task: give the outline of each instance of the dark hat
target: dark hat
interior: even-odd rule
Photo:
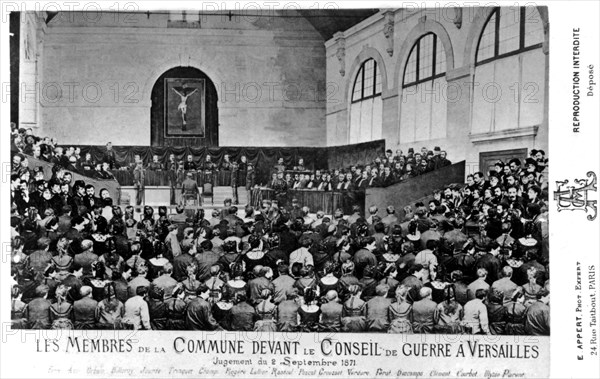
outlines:
[[[434,149],[434,151],[441,151],[440,147],[439,146],[435,146]]]
[[[527,158],[525,161],[525,165],[532,165],[536,167],[537,167],[538,164],[536,160],[532,158]]]
[[[412,147],[408,149],[408,153],[414,153],[414,149]]]

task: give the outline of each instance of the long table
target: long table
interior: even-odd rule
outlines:
[[[187,175],[188,171],[179,172],[175,172],[166,170],[157,171],[145,169],[144,184],[147,186],[167,186],[180,185]],[[190,171],[192,174],[192,178],[197,181],[199,187],[202,187],[205,182],[213,183],[213,186],[231,186],[232,175],[231,171],[220,171],[214,172],[208,175],[202,172],[196,171]],[[115,178],[121,185],[128,186],[134,185],[134,175],[133,170],[112,170],[111,172]],[[246,177],[245,172],[238,172],[238,186],[246,186]]]

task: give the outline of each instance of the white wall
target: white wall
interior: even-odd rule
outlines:
[[[480,123],[473,124],[474,116],[481,108],[472,106],[478,87],[472,87],[475,76],[475,51],[484,24],[493,8],[462,8],[462,22],[459,27],[454,21],[459,12],[454,9],[439,9],[411,10],[403,9],[382,11],[326,42],[327,52],[327,76],[328,86],[336,89],[336,93],[328,97],[326,115],[328,145],[344,145],[349,140],[350,110],[350,93],[357,72],[361,63],[370,58],[375,59],[384,73],[382,99],[383,137],[386,141],[386,147],[393,150],[402,149],[405,153],[410,146],[419,149],[424,146],[432,150],[435,145],[447,150],[449,159],[454,162],[467,160],[467,173],[479,170],[479,154],[483,152],[522,148],[540,148],[548,150],[548,95],[548,37],[546,33],[543,48],[536,53],[541,75],[534,75],[532,80],[540,87],[534,100],[538,101],[537,112],[542,112],[542,116],[529,117],[532,113],[521,112],[520,122],[509,125],[500,111],[496,113],[498,128],[482,130]],[[404,69],[410,50],[419,37],[428,32],[434,32],[444,45],[446,56],[446,77],[447,85],[436,94],[441,100],[452,99],[446,102],[446,133],[435,132],[444,138],[404,140],[400,131],[403,110],[402,97],[402,80]],[[387,37],[384,31],[388,20],[393,20],[393,36]],[[345,42],[345,54],[341,64],[339,58],[340,36]],[[544,23],[548,22],[546,8],[539,8]],[[506,96],[513,96],[508,87],[501,83]],[[393,50],[391,56],[388,51],[390,39]],[[339,74],[343,63],[346,75]],[[527,59],[526,55],[531,53],[524,53],[520,59]]]
[[[201,28],[167,28],[168,14],[120,14],[119,18],[111,14],[102,14],[98,20],[90,21],[92,16],[79,13],[61,17],[62,12],[46,28],[39,72],[41,103],[39,134],[55,136],[64,143],[105,144],[108,138],[116,145],[150,145],[150,93],[157,78],[168,69],[179,66],[192,66],[206,73],[215,84],[219,98],[219,144],[231,146],[324,146],[326,142],[324,91],[325,87],[325,52],[323,37],[303,18],[285,19],[275,16],[259,19],[247,17],[207,17],[201,20]],[[110,138],[105,134],[102,130],[110,130]]]

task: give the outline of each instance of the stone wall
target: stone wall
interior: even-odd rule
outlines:
[[[449,159],[453,162],[465,160],[467,173],[479,170],[479,153],[520,148],[548,150],[548,13],[546,7],[537,7],[544,24],[544,40],[542,48],[537,51],[546,80],[536,81],[538,91],[535,99],[543,108],[543,117],[539,117],[540,122],[534,125],[515,125],[514,129],[493,131],[485,133],[474,132],[473,117],[473,90],[481,90],[481,85],[474,88],[475,74],[475,54],[478,42],[485,23],[494,8],[465,8],[457,9],[440,7],[429,9],[399,9],[383,10],[326,42],[327,68],[327,81],[332,93],[327,99],[326,121],[328,146],[349,144],[350,98],[354,81],[361,64],[368,59],[374,59],[382,73],[382,88],[383,115],[382,136],[386,141],[386,147],[393,150],[400,149],[406,153],[409,147],[419,150],[424,146],[432,150],[435,145],[447,150]],[[426,33],[435,33],[443,45],[446,58],[446,86],[434,94],[442,101],[447,101],[445,137],[441,138],[410,141],[403,141],[400,137],[402,102],[402,83],[404,70],[410,51],[418,39]],[[506,87],[504,96],[513,96],[512,92]]]
[[[182,66],[196,67],[210,77],[216,87],[219,99],[219,144],[225,146],[326,146],[325,109],[325,50],[323,37],[303,18],[287,19],[272,14],[262,18],[215,16],[202,16],[197,27],[173,28],[167,13],[99,15],[76,13],[65,15],[61,13],[49,23],[45,30],[43,49],[37,68],[41,94],[37,134],[55,136],[63,143],[105,144],[109,138],[116,145],[150,145],[150,93],[157,78],[171,68]],[[110,136],[101,130],[110,130]]]

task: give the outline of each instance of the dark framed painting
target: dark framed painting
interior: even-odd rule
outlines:
[[[205,79],[181,78],[165,78],[164,87],[165,85],[165,137],[189,136],[205,138]]]

